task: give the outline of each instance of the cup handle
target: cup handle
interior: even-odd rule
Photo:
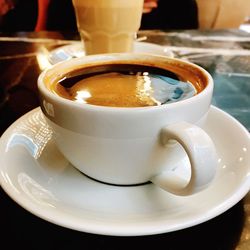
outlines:
[[[210,184],[214,177],[216,172],[217,164],[218,159],[215,147],[213,142],[207,133],[199,127],[185,122],[181,122],[164,127],[162,131],[161,137],[163,145],[165,145],[171,140],[176,140],[183,147],[186,152],[190,162],[191,168],[191,176],[189,182],[183,188],[183,179],[174,175],[172,171],[165,171],[152,177],[151,181],[156,185],[165,190],[171,193],[178,195],[184,196],[193,194],[205,189]]]

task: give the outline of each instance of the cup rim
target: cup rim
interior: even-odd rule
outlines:
[[[214,82],[212,77],[209,72],[200,66],[191,62],[176,58],[169,57],[161,55],[157,55],[144,53],[107,53],[105,54],[100,54],[83,56],[78,58],[75,58],[57,63],[46,69],[39,75],[37,83],[38,88],[39,92],[48,97],[56,102],[78,108],[99,111],[97,110],[116,111],[121,111],[125,112],[129,110],[130,111],[163,109],[167,107],[172,108],[177,107],[186,103],[187,104],[196,101],[213,92]],[[194,68],[199,71],[205,76],[207,80],[207,84],[201,92],[196,95],[183,100],[177,101],[179,102],[168,103],[157,106],[131,107],[123,107],[103,106],[85,103],[84,105],[80,103],[69,100],[58,95],[54,94],[45,86],[44,79],[47,75],[53,71],[60,72],[60,68],[65,68],[69,66],[70,69],[75,70],[74,66],[75,67],[81,68],[82,65],[86,65],[86,63],[95,64],[95,66],[97,61],[102,62],[107,62],[108,65],[112,59],[114,63],[118,58],[122,61],[130,60],[134,60],[141,61],[146,58],[152,60],[170,61],[174,62]],[[65,70],[61,76],[65,75]],[[60,75],[57,72],[57,76]]]

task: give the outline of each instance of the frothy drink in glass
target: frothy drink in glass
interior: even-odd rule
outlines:
[[[133,49],[133,44],[136,34],[140,27],[143,5],[143,0],[73,0],[78,28],[81,38],[84,43],[86,54],[113,53],[111,52],[131,52]]]

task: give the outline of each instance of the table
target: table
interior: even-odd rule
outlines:
[[[179,231],[163,234],[139,237],[125,237],[103,236],[75,231],[52,224],[33,215],[18,205],[1,189],[0,194],[0,223],[2,232],[1,243],[11,249],[16,246],[27,249],[68,249],[88,246],[92,249],[105,249],[130,248],[141,243],[149,248],[160,246],[169,249],[227,249],[250,249],[250,194],[226,212],[217,217],[199,225]],[[177,57],[191,61],[200,65],[209,71],[214,78],[215,86],[213,104],[235,117],[250,131],[250,34],[240,30],[225,30],[203,31],[195,30],[175,31],[145,30],[139,32],[137,39],[166,46]],[[0,33],[0,135],[18,118],[39,105],[36,82],[39,74],[46,66],[46,56],[49,51],[59,46],[69,44],[79,39],[78,33],[48,32],[20,32],[18,33]]]

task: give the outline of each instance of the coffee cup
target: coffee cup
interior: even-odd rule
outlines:
[[[143,8],[143,0],[83,0],[85,1],[77,0],[73,0],[73,4],[75,12],[78,30],[79,32],[85,48],[85,53],[88,55],[93,54],[123,52],[131,52],[133,49],[133,44],[140,26]]]
[[[206,70],[192,63],[178,59],[155,55],[135,53],[113,53],[109,54],[92,55],[61,62],[42,72],[38,79],[38,85],[42,111],[53,132],[53,138],[58,148],[73,166],[87,176],[101,182],[116,185],[139,185],[151,182],[167,191],[177,195],[190,195],[207,188],[212,181],[216,173],[217,159],[216,149],[212,140],[202,127],[209,109],[213,92],[213,79]],[[176,173],[175,165],[184,161],[188,160],[189,177],[186,179]]]

